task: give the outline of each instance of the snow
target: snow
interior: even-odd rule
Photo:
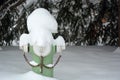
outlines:
[[[26,0],[26,3],[24,4],[25,8],[28,8],[33,4],[37,3],[38,0]]]
[[[14,28],[18,25],[16,24],[12,27]]]
[[[16,74],[15,76],[15,74],[11,76],[8,77],[12,79],[5,78],[2,78],[2,80],[57,80],[57,79],[49,77],[47,77],[37,74],[32,71],[28,71],[30,72],[27,72],[23,74],[18,75]]]
[[[103,23],[103,26],[106,26],[110,24],[110,22],[107,22]]]
[[[33,45],[33,49],[36,55],[41,56],[46,56],[50,53],[51,49],[51,46],[53,42],[53,37],[51,32],[47,30],[43,29],[38,30],[40,31],[35,30],[37,31],[31,31],[30,34],[30,40],[31,40],[30,44]],[[41,49],[42,47],[42,51]]]
[[[53,33],[57,33],[58,24],[57,23],[55,19],[46,9],[42,8],[39,8],[35,10],[28,16],[27,21],[27,26],[30,33],[32,30],[36,31],[36,29],[38,30],[42,29],[40,28],[46,29]]]
[[[49,67],[53,67],[55,65],[51,64],[49,64],[45,66]]]
[[[20,41],[19,42],[20,50],[21,48],[24,52],[28,52],[28,44],[32,45],[33,47],[33,49],[36,55],[41,56],[46,56],[50,53],[51,49],[51,46],[53,42],[53,38],[52,34],[48,31],[43,29],[38,30],[40,31],[33,31],[29,33],[31,34],[22,34],[20,37]],[[42,47],[42,51],[41,49]]]
[[[47,30],[43,29],[37,30],[39,29],[34,30],[36,31],[32,30],[29,35],[30,37],[30,43],[31,45],[36,44],[40,46],[44,46],[46,43],[45,41],[48,41],[46,42],[50,44],[54,43],[53,42],[53,37],[51,32]]]
[[[0,49],[1,50],[2,50],[1,46]]]
[[[31,64],[35,66],[39,64],[34,61],[30,61],[30,65]]]
[[[63,51],[63,55],[59,63],[54,69],[54,77],[60,80],[120,80],[120,75],[119,77],[120,71],[120,54],[112,53],[117,49],[116,47],[104,46],[81,46],[83,47],[77,46],[70,46],[72,47],[67,47],[65,51]],[[39,80],[42,77],[40,76],[39,75],[39,79],[37,79],[38,77],[37,75],[32,72],[31,73],[31,68],[25,61],[22,55],[22,51],[17,48],[19,47],[2,47],[3,49],[4,50],[0,51],[0,72],[0,76],[1,80],[30,80],[34,78],[35,78],[35,80]],[[53,60],[56,60],[56,56],[55,59]],[[29,78],[31,79],[28,79]]]
[[[99,39],[98,46],[104,46],[104,44],[102,42],[102,37],[99,36]]]
[[[112,53],[119,53],[120,55],[120,47],[119,47]]]
[[[33,48],[34,51],[37,56],[43,56],[44,57],[48,55],[49,54],[50,54],[51,49],[51,45],[47,44],[46,45],[45,47],[34,45]]]
[[[29,39],[29,34],[25,34],[25,33],[21,35],[20,38],[19,45],[20,47],[26,45],[28,45],[29,41],[30,37]]]
[[[28,72],[22,75],[23,79],[26,80],[56,80],[58,79],[47,77],[40,75],[37,74],[31,71]]]
[[[14,39],[12,42],[12,46],[19,46],[19,43],[17,39]]]
[[[62,52],[60,51],[65,50],[65,41],[63,37],[62,36],[58,36],[54,41],[54,43],[57,47],[57,52]]]
[[[25,33],[21,35],[20,38],[19,45],[20,49],[24,51],[26,54],[28,51],[28,44],[30,43],[29,39],[30,40],[29,34],[25,34]]]
[[[90,0],[90,2],[92,2],[94,4],[100,3],[101,0]]]

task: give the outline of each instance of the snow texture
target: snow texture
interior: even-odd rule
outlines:
[[[29,38],[29,34],[25,34],[25,33],[21,35],[20,38],[19,45],[20,47],[26,45],[28,45],[30,39]]]
[[[119,53],[120,55],[120,47],[119,47],[112,53]]]
[[[49,67],[53,67],[55,65],[51,64],[49,64],[45,66]]]
[[[57,47],[57,52],[62,52],[60,51],[65,50],[65,41],[63,37],[62,36],[58,36],[54,41],[54,43]]]
[[[98,46],[104,46],[104,44],[102,42],[102,37],[99,36],[99,39]]]
[[[17,39],[14,39],[12,42],[12,46],[20,46],[17,44],[19,44]]]
[[[30,65],[31,64],[35,66],[39,64],[34,61],[30,61]]]
[[[20,36],[20,40],[19,43],[20,49],[22,49],[26,54],[28,51],[28,45],[30,41],[29,42],[30,39],[29,34],[23,34]]]
[[[50,31],[43,29],[38,30],[40,31],[35,30],[37,31],[33,32],[31,30],[30,34],[30,38],[31,42],[30,42],[32,46],[33,44],[33,49],[36,55],[41,56],[47,56],[50,52],[51,50],[51,46],[53,42],[53,37],[51,33],[52,32],[48,32]]]
[[[53,43],[53,37],[51,32],[47,30],[43,29],[38,30],[37,28],[35,31],[30,32],[29,37],[30,35],[30,43],[31,45],[35,45],[35,44],[39,46],[46,46],[44,45],[48,43],[51,44]]]
[[[28,72],[23,74],[11,76],[12,77],[8,76],[12,79],[10,79],[4,78],[6,79],[2,78],[2,80],[57,80],[57,79],[49,77],[47,77],[37,74],[32,71],[30,71]]]
[[[77,46],[73,46],[71,47],[67,47],[65,51],[63,51],[64,55],[62,57],[60,62],[54,69],[54,77],[60,80],[120,80],[120,54],[117,54],[113,53],[116,49],[116,47],[105,46],[101,47],[97,46],[81,46],[83,47]],[[19,50],[18,47],[2,47],[3,49],[4,50],[0,51],[0,72],[0,80],[36,80],[40,80],[41,76],[39,74],[39,79],[37,79],[38,77],[37,75],[32,72],[31,71],[31,67],[28,67],[30,66],[26,64],[25,60],[24,60],[22,55],[22,51]],[[56,60],[56,59],[57,58],[53,59]],[[41,80],[43,80],[42,78]],[[26,73],[27,72],[29,73]]]
[[[27,25],[29,32],[34,31],[32,30],[36,31],[36,29],[40,30],[42,28],[46,29],[53,33],[57,33],[58,25],[55,19],[46,9],[42,8],[39,8],[35,10],[28,16],[27,23]]]
[[[54,78],[47,77],[40,75],[37,74],[31,71],[22,75],[23,79],[21,80],[25,79],[23,80],[58,80]]]

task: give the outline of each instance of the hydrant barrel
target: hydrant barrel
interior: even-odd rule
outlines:
[[[32,70],[36,73],[44,75],[44,76],[53,77],[53,67],[52,69],[48,69],[44,67],[43,66],[43,71],[41,74],[41,67],[39,66],[37,67],[32,67]],[[50,53],[50,54],[44,57],[43,64],[48,65],[49,64],[53,64],[53,57],[56,52],[56,46],[52,46]],[[41,58],[35,54],[32,46],[30,47],[30,51],[29,51],[32,57],[33,61],[39,64],[40,62],[41,64]]]

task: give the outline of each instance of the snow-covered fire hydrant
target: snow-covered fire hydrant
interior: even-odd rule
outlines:
[[[62,52],[61,51],[65,49],[65,42],[62,36],[58,36],[58,38],[54,39],[52,35],[53,33],[57,33],[58,24],[57,23],[53,16],[45,9],[43,8],[39,8],[35,10],[28,16],[27,21],[27,29],[28,27],[29,34],[23,34],[20,36],[20,40],[19,45],[21,50],[22,49],[24,52],[24,57],[27,62],[31,67],[32,65],[32,71],[34,71],[36,73],[44,75],[44,76],[53,77],[53,70],[56,65],[58,62],[61,56],[61,54],[59,56],[53,65],[53,58],[55,53],[60,53]],[[26,53],[30,53],[32,56],[33,61],[29,62],[29,61],[26,56]]]

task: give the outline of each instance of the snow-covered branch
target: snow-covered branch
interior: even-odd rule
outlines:
[[[11,0],[7,0],[9,1],[5,2],[5,4],[4,4],[0,7],[0,11],[3,12],[5,12],[0,18],[1,21],[7,13],[9,11],[13,9],[16,9],[14,8],[20,5],[27,0],[18,0],[14,2]],[[11,3],[11,4],[10,5],[10,3]]]

